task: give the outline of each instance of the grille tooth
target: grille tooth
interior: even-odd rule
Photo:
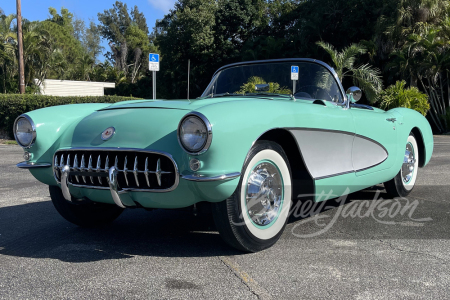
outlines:
[[[81,160],[81,162],[80,171],[83,172],[85,171],[85,158],[83,153]],[[82,176],[83,182],[86,183],[86,179],[85,176]]]
[[[146,157],[145,164],[145,168],[144,172],[146,180],[148,187],[150,187],[149,177],[148,162],[148,157]]]
[[[59,178],[59,174],[58,170],[59,172],[58,165],[58,159],[57,155],[55,155],[54,160],[54,164],[53,169],[54,167],[54,173],[55,175],[58,179],[59,181],[60,176]]]
[[[92,166],[92,155],[90,155],[88,163],[88,172],[92,172],[93,171]],[[90,180],[93,185],[94,183],[94,181],[92,176],[90,176]]]
[[[115,165],[114,165],[117,170],[118,168],[118,158],[116,154],[115,161]]]
[[[97,160],[96,171],[97,173],[101,172],[101,156],[99,155]],[[102,178],[103,177],[99,176],[98,177],[99,184],[102,184]]]
[[[62,170],[64,166],[64,154],[62,154],[60,160],[60,170]]]
[[[133,170],[134,176],[136,183],[136,184],[139,188],[138,172],[138,159],[136,155],[135,157],[134,166]]]
[[[127,186],[129,186],[129,184],[127,176],[128,171],[127,166],[127,156],[125,156],[124,165],[123,171],[125,179]]]
[[[158,185],[161,186],[161,174],[160,159],[158,159],[157,164],[156,170],[155,174],[157,178]]]
[[[73,167],[74,171],[78,171],[78,162],[77,153],[74,158],[74,165]],[[78,183],[79,183],[79,178],[76,174],[75,178]]]
[[[70,154],[68,154],[67,158],[66,165],[70,167]]]
[[[109,170],[108,171],[109,167],[109,156],[107,156],[106,159],[104,171],[108,172]]]

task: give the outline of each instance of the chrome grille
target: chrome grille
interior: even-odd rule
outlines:
[[[60,182],[62,174],[62,170],[66,165],[71,169],[68,178],[68,183],[75,186],[88,187],[100,189],[109,189],[108,178],[109,169],[114,166],[118,173],[118,181],[119,189],[124,190],[152,191],[161,192],[173,190],[178,185],[178,170],[176,164],[169,154],[160,152],[137,150],[139,149],[66,149],[57,151],[54,156],[53,161],[53,167],[55,179]]]

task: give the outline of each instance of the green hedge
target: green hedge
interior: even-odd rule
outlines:
[[[33,95],[27,94],[23,95],[17,94],[0,94],[0,133],[7,133],[11,139],[13,136],[13,123],[18,116],[24,113],[41,108],[59,105],[82,103],[112,103],[129,100],[134,100],[139,98],[124,97],[122,96],[105,96],[83,97],[62,97],[39,95]]]

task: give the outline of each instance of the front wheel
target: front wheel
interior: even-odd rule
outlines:
[[[76,201],[76,199],[72,202],[67,201],[64,197],[61,190],[58,186],[50,186],[49,190],[52,201],[56,209],[64,219],[72,223],[82,227],[91,227],[103,225],[114,221],[124,210],[114,205],[100,203],[81,201]]]
[[[238,187],[232,196],[226,200],[212,205],[214,219],[218,230],[224,240],[230,245],[240,250],[248,252],[256,252],[271,247],[280,237],[286,225],[291,204],[291,173],[287,157],[281,146],[273,142],[265,141],[258,141],[254,145],[246,158]]]
[[[418,170],[419,155],[417,142],[413,133],[411,133],[408,138],[406,143],[405,152],[401,169],[397,175],[393,179],[389,181],[384,183],[387,192],[390,196],[394,197],[406,197],[412,190],[415,184],[417,178]]]

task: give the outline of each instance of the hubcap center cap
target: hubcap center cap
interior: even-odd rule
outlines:
[[[254,167],[249,176],[247,182],[246,203],[248,215],[255,224],[261,226],[266,226],[274,222],[278,216],[282,206],[283,188],[282,177],[277,167],[272,163],[268,161],[264,161],[259,163]]]
[[[408,143],[406,147],[403,164],[402,166],[401,173],[404,183],[409,183],[411,180],[414,174],[416,160],[415,157],[414,150],[411,143]]]

